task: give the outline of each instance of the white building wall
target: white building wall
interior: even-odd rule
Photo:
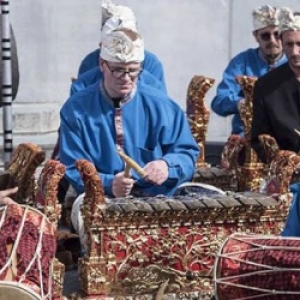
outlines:
[[[100,28],[101,0],[28,0],[24,1],[10,0],[10,17],[17,42],[20,73],[20,84],[17,97],[13,104],[13,121],[14,144],[29,141],[41,144],[53,144],[56,140],[59,123],[59,109],[68,96],[71,78],[76,76],[79,63],[84,56],[98,46]],[[163,0],[158,1],[148,0],[115,0],[115,3],[132,7],[137,16],[140,31],[145,39],[146,48],[156,54],[163,63],[169,92],[172,98],[185,109],[186,90],[189,82],[194,75],[204,75],[216,79],[216,84],[207,94],[206,100],[209,105],[215,93],[215,89],[230,58],[242,50],[257,46],[251,34],[252,28],[251,12],[253,8],[259,5],[269,4],[279,6],[288,6],[295,10],[300,9],[299,0],[262,1],[258,0]],[[230,118],[223,118],[211,113],[208,141],[225,141],[230,133]]]

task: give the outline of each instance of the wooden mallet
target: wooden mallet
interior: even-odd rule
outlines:
[[[130,177],[130,170],[131,168],[136,171],[139,176],[143,178],[147,175],[143,168],[138,165],[135,161],[128,156],[122,151],[117,151],[118,153],[124,161],[125,163],[125,177]]]

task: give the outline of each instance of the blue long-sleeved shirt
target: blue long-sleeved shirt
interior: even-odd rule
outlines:
[[[244,131],[243,124],[240,117],[238,109],[238,101],[245,96],[239,84],[235,80],[236,76],[240,76],[242,75],[255,77],[259,77],[265,74],[269,71],[271,66],[259,55],[259,48],[254,49],[249,49],[235,56],[229,63],[223,74],[222,81],[218,84],[216,95],[211,103],[211,109],[220,116],[224,116],[234,115],[232,121],[232,134],[243,134]],[[271,67],[273,68],[283,64],[287,61],[286,57],[284,55]]]
[[[142,63],[142,67],[143,69],[148,71],[149,72],[160,81],[165,91],[167,91],[166,83],[162,64],[155,54],[152,53],[146,50],[145,51],[145,57],[143,62]],[[84,58],[79,67],[78,73],[78,77],[82,74],[97,66],[99,66],[99,60],[100,50],[99,48],[90,53]]]
[[[137,180],[136,184],[143,193],[150,195],[155,195],[159,194],[172,195],[181,183],[191,180],[194,172],[194,167],[199,153],[199,149],[192,135],[184,113],[177,104],[165,94],[144,84],[140,84],[132,94],[132,99],[120,107],[121,113],[122,127],[124,134],[123,148],[125,153],[135,160],[143,168],[148,162],[159,159],[165,160],[169,168],[169,175],[167,180],[160,186],[151,185],[133,173],[133,178]],[[125,164],[116,152],[116,146],[117,140],[115,126],[115,116],[116,110],[113,106],[103,88],[103,84],[96,83],[70,97],[61,109],[60,142],[60,161],[67,166],[66,177],[78,193],[82,193],[84,189],[82,180],[75,166],[76,159],[85,158],[93,163],[98,171],[106,194],[112,197],[112,186],[114,175],[124,170]]]
[[[70,92],[70,96],[71,96],[79,91],[84,89],[93,84],[101,81],[103,77],[103,74],[100,69],[99,66],[97,66],[79,76],[71,85]],[[147,70],[143,70],[139,76],[138,81],[138,85],[142,82],[165,93],[166,93],[165,86],[155,77],[149,72]],[[59,140],[58,140],[56,145],[52,154],[52,158],[56,158],[56,160],[59,156]]]
[[[100,69],[99,66],[96,66],[81,75],[77,78],[77,80],[72,83],[70,91],[70,95],[72,95],[80,90],[81,90],[95,83],[100,81],[103,77],[103,74]],[[155,77],[148,71],[147,70],[143,70],[139,76],[138,83],[143,82],[161,91],[166,93],[165,86]]]

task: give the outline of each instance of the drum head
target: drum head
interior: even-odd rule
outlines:
[[[13,282],[2,282],[4,281],[0,282],[0,300],[41,300],[41,297],[33,291],[32,291],[27,287],[26,286],[17,284]]]

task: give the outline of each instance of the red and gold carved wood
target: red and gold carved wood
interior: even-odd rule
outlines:
[[[264,176],[264,167],[262,163],[258,159],[256,152],[252,149],[251,144],[251,131],[253,108],[253,91],[254,85],[257,79],[256,77],[242,76],[237,76],[236,79],[237,83],[240,84],[245,96],[245,107],[240,111],[240,115],[243,122],[244,127],[246,147],[245,148],[245,162],[241,167],[239,179],[239,191],[259,191],[260,187],[260,183]]]
[[[223,148],[221,156],[221,167],[200,167],[196,168],[194,174],[193,178],[193,182],[198,182],[212,185],[217,187],[226,191],[238,191],[238,180],[240,172],[240,166],[238,160],[240,152],[244,148],[245,144],[245,139],[237,135],[230,135],[228,139]]]
[[[258,138],[263,147],[265,153],[267,164],[270,165],[270,164],[275,158],[280,150],[278,145],[274,137],[271,136],[266,134],[262,134],[258,136]]]
[[[270,176],[267,187],[274,185],[277,187],[277,192],[275,189],[275,193],[278,193],[278,200],[280,204],[280,209],[283,216],[287,217],[291,205],[292,199],[292,194],[289,187],[292,182],[295,181],[299,182],[299,178],[295,171],[299,171],[300,165],[300,156],[294,152],[285,150],[279,150],[276,156],[272,161],[270,167]],[[274,193],[274,188],[269,188],[267,191],[269,194]]]
[[[262,194],[252,193],[236,193],[202,197],[194,194],[186,197],[170,198],[165,197],[105,199],[98,172],[92,164],[85,160],[78,160],[77,165],[84,182],[86,194],[82,210],[84,216],[85,230],[88,235],[89,251],[79,261],[79,274],[82,290],[82,294],[73,294],[71,299],[124,299],[129,295],[140,300],[149,297],[153,298],[161,292],[178,297],[185,295],[186,299],[190,299],[196,294],[199,298],[213,294],[212,271],[216,253],[224,239],[232,232],[266,234],[280,234],[285,219],[279,209],[278,201]],[[194,274],[193,278],[186,278],[189,271]]]
[[[35,188],[35,172],[38,166],[44,161],[45,157],[45,153],[42,148],[35,144],[29,143],[24,143],[17,146],[12,155],[12,157],[7,167],[7,171],[11,173],[13,177],[19,188],[17,194],[13,197],[16,202],[24,204],[34,204]]]
[[[206,167],[208,166],[205,160],[205,144],[210,113],[208,108],[205,103],[205,96],[207,92],[213,85],[216,80],[202,76],[194,76],[189,84],[187,91],[186,109],[187,113],[187,117],[189,121],[191,130],[194,137],[201,151],[196,164],[196,167]]]
[[[58,226],[58,221],[61,215],[61,205],[58,200],[57,196],[59,183],[65,174],[66,168],[63,164],[58,161],[54,160],[48,160],[45,164],[41,172],[37,181],[36,204],[37,208],[43,212],[48,218],[51,222]]]
[[[37,189],[35,197],[35,207],[45,214],[48,218],[54,225],[57,235],[58,223],[59,219],[61,215],[61,205],[58,200],[57,196],[58,190],[58,186],[60,181],[65,174],[66,168],[63,164],[58,161],[54,160],[48,160],[43,167],[41,172],[37,181]],[[56,258],[54,258],[53,265],[53,299],[63,299],[63,287],[65,271],[65,266]]]
[[[228,190],[236,191],[240,190],[239,189],[239,180],[241,172],[241,167],[239,161],[239,157],[241,153],[241,151],[245,148],[246,142],[245,138],[235,134],[231,134],[228,139],[224,146],[223,150],[221,154],[221,167],[229,171],[232,175],[232,182],[235,184],[231,186],[234,188]]]

